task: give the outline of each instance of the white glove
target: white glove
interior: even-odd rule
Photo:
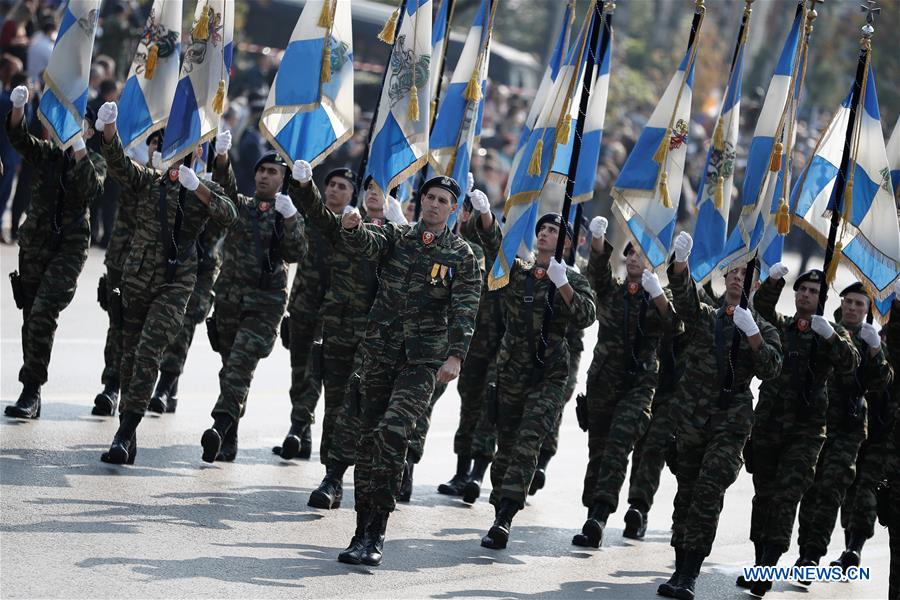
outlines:
[[[292,178],[302,184],[306,184],[312,179],[312,167],[307,161],[301,160],[296,160],[293,165],[292,170]]]
[[[642,274],[642,288],[654,299],[660,296],[664,293],[657,274],[645,269]]]
[[[871,348],[876,349],[880,348],[881,344],[881,339],[879,333],[871,323],[862,323],[859,334],[860,338]]]
[[[154,169],[161,170],[162,168],[162,154],[158,151],[154,151],[151,158],[151,165]]]
[[[286,220],[296,215],[297,210],[289,196],[287,194],[279,193],[275,193],[275,210],[281,214]]]
[[[118,113],[117,103],[113,102],[105,102],[98,110],[97,118],[95,124],[95,128],[98,130],[104,129],[105,125],[115,123],[117,119]]]
[[[12,90],[10,97],[14,107],[21,108],[28,102],[29,96],[29,92],[27,87],[23,85],[19,85]]]
[[[781,262],[777,262],[769,268],[768,275],[771,278],[775,280],[782,279],[789,273],[789,268]]]
[[[73,142],[72,147],[73,151],[77,152],[85,149],[86,147],[85,140],[84,142],[83,136],[79,135],[75,141]]]
[[[592,219],[589,225],[590,232],[594,238],[599,238],[605,236],[608,226],[608,221],[605,217],[597,216]]]
[[[230,130],[225,130],[218,133],[215,138],[215,153],[218,155],[225,155],[230,149],[232,145],[232,135]]]
[[[675,261],[682,263],[686,262],[691,252],[693,244],[693,241],[690,235],[686,232],[680,232],[674,242],[674,247]]]
[[[469,193],[473,190],[475,181],[474,180],[474,176],[472,172],[468,172],[467,177],[467,185],[466,192]]]
[[[754,319],[750,310],[739,306],[735,306],[733,316],[734,323],[748,338],[759,333],[760,330]]]
[[[385,218],[390,222],[399,225],[407,225],[408,223],[400,203],[394,197],[389,195],[386,199],[386,207],[384,213]]]
[[[198,189],[200,181],[196,173],[190,168],[182,164],[179,169],[178,179],[181,185],[190,191],[194,191]]]
[[[469,196],[470,201],[475,212],[480,213],[488,213],[490,209],[489,201],[486,195],[480,190],[472,190]]]
[[[566,272],[567,268],[565,264],[552,257],[547,271],[547,275],[557,288],[560,288],[568,284],[567,274]]]
[[[836,332],[827,319],[820,315],[813,315],[811,321],[811,327],[815,333],[819,334],[823,338],[827,340],[831,338]]]

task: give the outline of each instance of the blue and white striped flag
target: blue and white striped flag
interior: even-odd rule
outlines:
[[[881,127],[874,72],[870,66],[857,113],[857,128],[850,147],[859,149],[854,161],[852,156],[846,177],[849,196],[845,194],[841,209],[842,219],[834,255],[853,271],[874,298],[884,299],[891,294],[900,269],[900,227],[890,179],[890,168]],[[834,185],[841,161],[849,119],[852,89],[818,142],[816,152],[802,173],[791,195],[791,204],[795,205],[794,222],[823,245],[827,242],[836,192]]]
[[[429,84],[432,101],[433,104],[438,94],[438,88],[445,59],[446,43],[448,39],[449,21],[450,17],[449,6],[453,0],[436,0],[440,4],[433,24],[432,33],[432,59],[430,67],[431,69],[429,80]],[[434,109],[432,109],[431,118],[435,119]]]
[[[289,164],[302,159],[314,166],[318,164],[352,135],[354,122],[353,59],[351,3],[334,0],[308,0],[296,25],[270,92],[260,123],[262,133]]]
[[[82,124],[88,100],[90,67],[96,28],[98,21],[100,0],[69,0],[64,10],[56,41],[43,77],[46,88],[39,103],[38,116],[49,132],[53,141],[62,149],[68,149],[82,133]]]
[[[887,155],[890,168],[891,180],[895,196],[900,192],[900,117],[898,117],[886,147]]]
[[[691,112],[692,87],[697,50],[697,40],[703,16],[702,10],[694,16],[690,42],[679,66],[626,161],[611,191],[613,199],[613,212],[622,223],[628,236],[654,270],[665,264],[673,239],[682,185]]]
[[[182,16],[182,0],[155,0],[134,57],[129,74],[119,100],[120,116],[117,122],[117,129],[123,146],[126,150],[144,142],[152,133],[165,127],[178,81]]]
[[[213,138],[217,132],[221,114],[227,94],[233,50],[234,0],[198,0],[188,45],[185,49],[181,70],[161,149],[163,164],[167,167],[194,151],[198,145]]]
[[[371,174],[376,185],[385,193],[417,171],[427,162],[431,97],[429,84],[431,52],[432,10],[431,0],[404,0],[386,77],[381,94],[378,113],[364,177]]]

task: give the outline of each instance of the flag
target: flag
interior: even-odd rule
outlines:
[[[473,146],[480,137],[490,50],[491,31],[495,4],[494,0],[481,0],[460,57],[446,91],[440,103],[439,111],[430,138],[429,161],[436,174],[452,177],[463,185],[467,178]],[[448,224],[452,228],[463,203],[459,203]]]
[[[895,195],[900,191],[900,118],[898,118],[891,134],[886,148],[888,160],[890,168],[891,177],[891,181]]]
[[[289,164],[302,159],[314,166],[320,163],[335,149],[352,136],[354,119],[353,62],[351,3],[334,0],[309,0],[304,7],[285,52],[268,97],[260,123],[260,128],[264,136]]]
[[[900,229],[890,177],[890,168],[881,127],[874,72],[870,65],[856,114],[857,123],[850,147],[858,152],[851,158],[846,175],[845,196],[841,207],[842,219],[835,247],[835,259],[839,258],[858,277],[872,297],[882,301],[891,294],[900,269]],[[804,169],[791,195],[795,223],[823,245],[827,243],[836,192],[834,185],[840,167],[849,120],[852,89],[818,142],[814,155]]]
[[[213,138],[216,134],[229,83],[233,49],[234,1],[222,0],[198,0],[188,45],[185,49],[180,75],[166,128],[161,151],[163,163],[167,167],[195,150],[198,145]]]
[[[64,151],[82,134],[82,124],[88,100],[91,58],[99,13],[100,0],[69,0],[64,10],[56,41],[43,77],[46,88],[40,100],[38,115],[54,142]]]
[[[178,81],[182,16],[182,0],[154,0],[144,31],[139,41],[129,74],[119,100],[120,116],[117,122],[117,129],[123,146],[126,150],[144,142],[152,133],[165,127]]]
[[[420,169],[427,161],[430,120],[430,89],[428,85],[430,70],[431,48],[432,10],[431,0],[404,0],[388,68],[381,94],[366,170],[363,176],[372,175],[374,183],[385,193]]]
[[[430,68],[429,86],[432,100],[431,109],[431,119],[435,118],[436,101],[438,97],[438,89],[440,84],[445,57],[450,21],[450,4],[455,0],[437,0],[440,4],[433,24],[432,35],[432,58]]]
[[[742,208],[738,222],[728,237],[718,267],[722,271],[728,270],[730,263],[749,260],[761,244],[766,226],[770,222],[772,202],[780,203],[784,175],[788,161],[782,161],[782,154],[788,146],[789,117],[789,102],[792,86],[796,90],[795,80],[799,61],[801,32],[806,13],[802,0],[797,7],[794,20],[770,82],[756,125],[750,146],[742,191]],[[764,278],[771,263],[761,254],[760,259],[760,276]]]
[[[613,199],[613,212],[623,224],[628,236],[654,269],[664,265],[672,242],[681,192],[690,118],[693,80],[697,49],[697,40],[703,16],[702,8],[694,17],[690,42],[681,62],[625,163],[611,191]]]
[[[697,194],[698,212],[693,234],[694,244],[689,260],[691,274],[695,281],[702,284],[710,278],[719,260],[725,245],[733,184],[735,159],[739,133],[743,58],[749,24],[750,12],[748,8],[744,14],[729,78],[707,156],[704,171]]]

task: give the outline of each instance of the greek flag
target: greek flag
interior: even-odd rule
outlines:
[[[56,41],[47,67],[43,75],[46,88],[40,100],[38,115],[54,142],[65,151],[82,133],[82,123],[88,99],[91,58],[99,13],[100,0],[69,0],[64,10]]]
[[[841,209],[842,217],[835,252],[859,279],[874,298],[883,299],[890,295],[900,267],[900,229],[890,177],[890,168],[881,127],[874,72],[870,65],[856,117],[857,125],[850,147],[859,150],[848,166],[846,191]],[[852,89],[818,142],[816,152],[803,171],[791,195],[791,204],[795,205],[794,222],[823,245],[827,242],[836,193],[834,183],[840,166],[849,119]]]
[[[432,101],[432,119],[434,119],[435,101],[438,95],[438,88],[445,58],[447,35],[450,23],[449,5],[454,0],[437,0],[439,3],[438,11],[434,21],[432,33],[432,57],[431,70],[429,80],[429,84]]]
[[[117,121],[117,129],[124,148],[129,149],[141,143],[154,132],[165,127],[178,81],[182,14],[182,0],[155,0],[138,45],[129,74],[119,100],[120,117]]]
[[[623,224],[628,236],[647,259],[653,270],[665,264],[673,238],[681,192],[689,126],[697,39],[702,13],[697,13],[694,18],[690,42],[679,66],[626,161],[611,191],[614,202],[612,211]]]
[[[886,148],[890,169],[891,177],[891,181],[895,195],[900,191],[900,118],[898,118],[891,134]]]
[[[431,0],[405,0],[400,14],[399,23],[381,96],[365,176],[372,175],[374,182],[385,193],[417,171],[427,162],[430,121],[430,92],[429,81],[431,56],[432,8]]]
[[[296,25],[270,92],[260,123],[262,133],[289,164],[298,159],[306,160],[315,167],[335,149],[352,136],[354,111],[351,3],[334,0],[308,0]]]
[[[198,145],[213,138],[216,134],[228,87],[233,49],[234,1],[224,0],[198,0],[188,45],[185,49],[180,75],[170,113],[161,150],[163,163],[167,167],[195,150]]]

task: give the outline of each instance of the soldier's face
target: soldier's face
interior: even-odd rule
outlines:
[[[385,207],[384,199],[381,193],[375,184],[371,183],[366,191],[365,200],[365,206],[368,212],[382,212]]]
[[[262,198],[273,198],[280,190],[283,184],[284,178],[284,167],[279,166],[271,163],[265,163],[260,165],[255,174],[255,182],[257,195]]]
[[[351,183],[342,177],[334,176],[329,181],[325,189],[325,206],[335,214],[340,214],[343,210],[351,202],[353,190]]]
[[[540,228],[536,237],[536,249],[539,251],[547,251],[551,252],[555,251],[557,245],[559,233],[559,227],[553,224],[545,223]]]
[[[725,275],[726,291],[731,299],[737,298],[738,302],[743,292],[744,281],[746,274],[746,267],[742,266],[731,270]]]
[[[425,225],[430,227],[435,226],[445,225],[449,218],[450,213],[455,210],[457,201],[451,192],[442,188],[434,187],[429,187],[421,201],[421,218]]]
[[[856,293],[848,293],[841,299],[841,306],[842,322],[847,325],[853,326],[860,325],[867,314],[869,306],[869,300],[864,294]]]
[[[636,278],[634,277],[640,278],[645,268],[645,262],[641,255],[640,256],[636,250],[631,249],[626,256],[625,260],[626,272],[629,277]]]
[[[818,306],[818,302],[820,290],[820,284],[811,282],[803,282],[798,287],[795,293],[795,307],[798,312],[815,313]]]

